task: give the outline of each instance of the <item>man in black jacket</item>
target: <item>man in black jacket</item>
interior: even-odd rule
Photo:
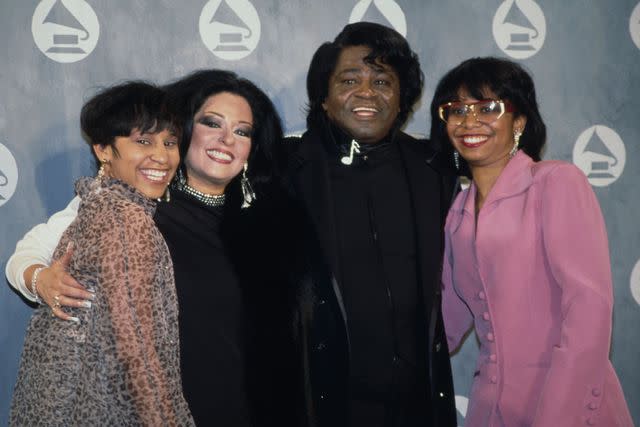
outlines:
[[[456,419],[450,363],[440,309],[440,284],[444,221],[454,190],[455,180],[428,141],[418,141],[401,131],[422,91],[423,78],[417,57],[403,37],[391,28],[365,22],[347,25],[333,42],[323,44],[314,54],[307,77],[307,88],[309,97],[308,130],[302,137],[289,139],[288,180],[296,198],[302,202],[312,222],[331,275],[330,280],[309,280],[301,291],[300,335],[306,362],[305,371],[310,400],[312,423],[321,426],[404,426],[456,426]]]

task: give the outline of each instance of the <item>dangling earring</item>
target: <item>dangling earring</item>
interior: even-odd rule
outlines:
[[[515,130],[514,133],[514,144],[512,148],[509,153],[509,158],[512,158],[516,153],[518,149],[519,145],[519,141],[522,134],[523,133],[519,130]]]
[[[252,188],[247,176],[248,164],[249,163],[245,162],[244,167],[242,174],[241,181],[241,187],[243,195],[243,201],[242,208],[248,208],[251,204],[256,198],[256,196]]]
[[[98,171],[96,179],[101,180],[105,177],[107,176],[107,174],[105,168],[105,167],[108,163],[109,162],[105,159],[101,159],[103,160],[100,160],[100,167]]]
[[[168,185],[165,189],[165,191],[162,197],[157,198],[156,201],[160,203],[161,202],[169,202],[170,200],[170,192],[169,187]]]
[[[460,170],[460,161],[459,156],[460,158],[459,152],[454,150],[453,154],[454,162],[454,163],[456,170]]]

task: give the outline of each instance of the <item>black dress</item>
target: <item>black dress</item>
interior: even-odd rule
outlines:
[[[244,426],[254,425],[249,408],[246,378],[246,307],[239,279],[221,237],[224,207],[209,207],[188,194],[173,189],[170,203],[160,203],[154,217],[159,229],[167,242],[173,263],[179,306],[180,353],[183,391],[197,425]]]

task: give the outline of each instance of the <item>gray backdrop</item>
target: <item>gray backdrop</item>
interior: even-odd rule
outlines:
[[[288,133],[305,130],[305,75],[312,53],[321,43],[334,37],[349,21],[370,20],[390,25],[402,32],[419,55],[427,81],[422,101],[406,130],[422,135],[429,131],[428,105],[438,78],[462,60],[472,56],[496,55],[514,58],[530,69],[536,82],[542,112],[550,132],[545,158],[573,161],[588,175],[602,206],[609,233],[615,292],[614,328],[611,357],[621,380],[634,419],[640,422],[640,335],[637,330],[640,319],[640,231],[637,225],[640,209],[637,187],[640,176],[638,114],[640,110],[640,4],[635,0],[457,0],[439,1],[417,0],[210,0],[0,0],[0,266],[3,270],[17,240],[30,228],[67,204],[75,178],[93,173],[88,147],[82,142],[77,121],[81,104],[99,88],[125,79],[142,78],[162,83],[199,68],[214,67],[232,69],[258,83],[272,98],[283,117]],[[5,425],[25,330],[31,309],[5,284],[0,287],[0,425]],[[476,349],[473,335],[453,359],[459,419],[463,423]]]

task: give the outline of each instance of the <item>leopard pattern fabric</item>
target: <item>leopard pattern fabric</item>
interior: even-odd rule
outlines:
[[[82,199],[77,218],[64,233],[54,253],[54,258],[61,257],[70,241],[75,244],[69,271],[71,275],[96,294],[91,308],[64,308],[81,321],[77,323],[53,317],[47,305],[35,309],[28,328],[10,414],[10,425],[15,426],[190,426],[194,424],[181,390],[178,325],[178,307],[171,260],[166,244],[153,221],[155,203],[128,185],[116,180],[82,178],[76,184],[76,191]]]

